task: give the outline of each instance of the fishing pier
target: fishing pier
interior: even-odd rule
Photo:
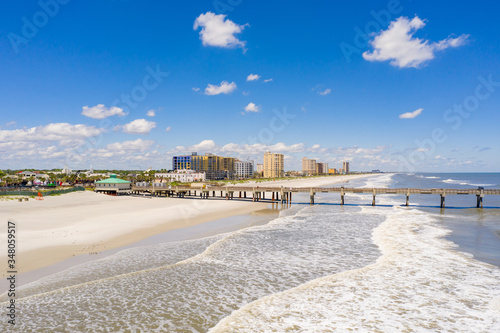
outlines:
[[[165,184],[161,186],[139,186],[133,185],[130,191],[131,194],[143,194],[148,193],[152,196],[177,197],[181,198],[186,197],[198,197],[202,199],[206,199],[219,196],[228,200],[234,199],[235,195],[238,199],[247,199],[256,202],[264,200],[271,202],[292,203],[292,193],[309,193],[311,206],[315,203],[315,195],[318,193],[336,193],[340,194],[340,205],[344,205],[346,200],[346,194],[372,194],[372,206],[376,206],[376,196],[380,194],[400,195],[406,198],[405,205],[409,207],[410,195],[435,195],[440,197],[440,207],[445,209],[445,200],[447,196],[454,195],[465,195],[476,196],[476,208],[483,208],[483,198],[487,195],[500,195],[500,189],[485,189],[481,187],[474,189],[440,189],[434,188],[430,189],[408,188],[361,188],[339,187],[271,187],[227,186],[210,186],[202,187],[180,186],[169,186]]]

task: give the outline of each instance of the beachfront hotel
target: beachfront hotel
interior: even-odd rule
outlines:
[[[264,155],[263,173],[265,178],[269,178],[284,177],[284,155],[277,153],[266,152]]]
[[[180,170],[190,170],[198,172],[204,172],[206,175],[206,179],[212,180],[229,179],[233,178],[235,173],[235,158],[218,156],[210,153],[203,155],[198,155],[195,151],[190,155],[174,156],[172,160],[172,168],[174,172]]]

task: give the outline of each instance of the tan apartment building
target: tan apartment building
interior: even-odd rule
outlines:
[[[302,158],[302,172],[303,174],[312,175],[316,173],[316,160],[314,159],[308,159],[307,157],[303,157],[305,158]]]
[[[284,177],[284,155],[277,153],[266,152],[264,155],[264,170],[263,170],[265,178],[269,178]]]

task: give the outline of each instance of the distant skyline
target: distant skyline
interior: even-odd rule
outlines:
[[[379,169],[383,171],[466,172],[500,172],[500,50],[498,13],[500,5],[494,2],[482,6],[464,1],[442,1],[438,4],[413,1],[329,2],[199,1],[193,2],[110,0],[80,2],[64,0],[42,0],[31,2],[4,2],[0,14],[0,169],[57,168],[88,169],[91,163],[95,169],[170,169],[172,155],[213,153],[262,163],[264,151],[285,154],[285,170],[300,170],[302,157],[314,158],[336,169],[349,160],[352,171]]]

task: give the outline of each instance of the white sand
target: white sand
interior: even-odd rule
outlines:
[[[88,192],[78,192],[57,196],[46,197],[42,202],[32,199],[26,202],[10,201],[0,201],[0,250],[0,270],[7,272],[7,221],[14,221],[18,225],[16,234],[18,261],[17,267],[18,272],[26,272],[51,265],[74,256],[98,252],[127,245],[157,234],[235,215],[245,214],[268,207],[265,203],[253,203],[249,201],[227,200],[211,198],[207,200],[188,198],[158,198],[123,196],[110,196]],[[322,186],[362,177],[367,175],[340,176],[245,184],[250,187],[259,186],[274,186],[297,187]]]
[[[117,197],[89,192],[78,192],[59,196],[46,197],[43,201],[31,200],[27,202],[7,201],[0,201],[0,220],[2,224],[0,239],[0,248],[7,249],[6,239],[7,221],[14,221],[18,225],[16,234],[18,257],[18,272],[25,272],[53,264],[76,255],[98,252],[132,243],[156,234],[234,215],[243,214],[265,208],[266,204],[237,201],[161,198],[121,196]],[[0,252],[1,271],[6,272],[7,250]]]

